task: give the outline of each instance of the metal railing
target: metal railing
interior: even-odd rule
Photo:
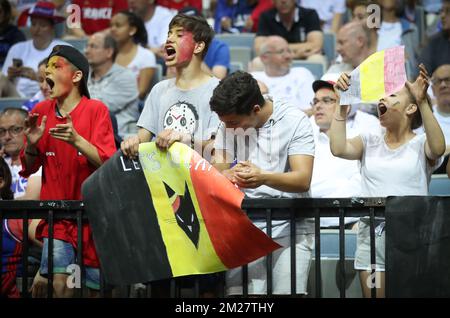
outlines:
[[[263,217],[266,221],[267,235],[272,237],[272,220],[290,220],[290,224],[295,224],[299,218],[314,218],[315,224],[315,297],[322,298],[320,217],[339,217],[339,287],[341,299],[346,297],[345,240],[345,217],[357,217],[368,216],[370,227],[370,256],[371,264],[375,264],[375,217],[384,217],[385,198],[350,198],[348,199],[248,199],[244,200],[242,207],[251,219]],[[83,215],[84,207],[83,202],[79,201],[0,201],[0,218],[3,224],[3,219],[23,219],[23,233],[28,233],[28,219],[46,219],[49,225],[48,274],[48,284],[47,295],[50,299],[53,295],[53,235],[53,225],[55,220],[64,219],[73,219],[77,221],[78,231],[77,264],[81,270],[81,281],[84,281],[84,271],[82,257],[82,223],[86,221],[86,216]],[[28,255],[30,243],[27,235],[23,235],[21,265],[22,269],[21,296],[25,298],[29,298]],[[298,296],[296,288],[296,226],[290,226],[290,254],[291,282],[290,297]],[[174,297],[182,296],[181,289],[186,286],[186,278],[174,278],[168,284],[171,290],[167,296]],[[249,296],[248,287],[248,266],[242,266],[242,297]],[[201,293],[200,287],[201,277],[191,276],[191,296],[198,297]],[[267,296],[273,296],[273,279],[271,270],[267,270]],[[218,282],[221,288],[217,296],[225,297],[225,275],[222,273]],[[143,297],[151,297],[155,289],[154,283],[147,284]],[[266,258],[265,262],[268,269],[272,268],[273,259],[270,253]],[[107,288],[101,278],[100,297],[105,296]],[[76,288],[75,297],[83,297],[83,288]],[[126,291],[121,296],[129,296],[130,287],[123,287]],[[376,288],[372,287],[372,297],[376,297]],[[2,252],[2,235],[0,235],[0,255]],[[2,282],[0,277],[0,287]]]

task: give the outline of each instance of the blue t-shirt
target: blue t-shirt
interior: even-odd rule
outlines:
[[[230,65],[230,50],[227,44],[217,39],[213,39],[208,49],[208,51],[204,59],[205,64],[211,69],[215,66],[225,66],[229,71]]]
[[[12,25],[8,25],[5,29],[0,35],[0,67],[3,66],[4,61],[11,46],[19,42],[25,41],[26,40],[25,36],[16,26]]]

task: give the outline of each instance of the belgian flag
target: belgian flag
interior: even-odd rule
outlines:
[[[82,192],[96,247],[105,279],[109,283],[119,285],[146,282],[180,276],[218,272],[244,265],[268,254],[280,246],[255,227],[241,209],[244,194],[239,190],[204,159],[184,144],[176,143],[166,152],[159,151],[153,143],[146,143],[139,146],[139,161],[132,161],[118,152],[84,182]]]

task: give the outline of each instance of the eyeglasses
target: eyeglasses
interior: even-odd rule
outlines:
[[[442,82],[443,84],[443,81],[446,86],[450,86],[450,77],[443,78],[439,78],[435,77],[436,78],[432,78],[432,84],[437,86],[441,85]]]
[[[24,127],[20,126],[12,126],[7,129],[3,128],[0,128],[0,137],[4,137],[8,131],[11,136],[16,136],[20,134],[24,129]]]
[[[332,104],[336,102],[336,99],[334,99],[329,97],[325,97],[322,99],[318,99],[314,98],[313,101],[309,104],[314,107],[320,102],[326,105],[328,105]]]

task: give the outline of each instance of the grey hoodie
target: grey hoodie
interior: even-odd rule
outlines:
[[[273,113],[265,124],[260,128],[252,132],[246,131],[247,138],[244,139],[242,132],[226,129],[222,122],[215,140],[215,148],[218,150],[225,150],[232,161],[235,157],[237,162],[248,160],[263,170],[277,172],[286,172],[290,171],[288,156],[297,155],[307,155],[314,156],[314,138],[312,128],[307,116],[298,108],[281,99],[275,99],[273,103]],[[310,197],[309,191],[304,193],[293,193],[283,192],[264,185],[254,189],[241,189],[248,198],[291,198]],[[286,221],[273,221],[273,225],[289,224]],[[311,232],[304,227],[304,231],[297,232],[300,233]],[[278,236],[274,229],[274,237]],[[308,225],[308,229],[312,228]]]

